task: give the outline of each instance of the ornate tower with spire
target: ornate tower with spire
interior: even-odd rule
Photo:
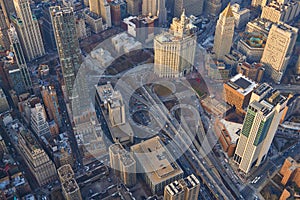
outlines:
[[[185,11],[183,10],[180,18],[173,18],[173,20],[169,31],[163,33],[156,36],[154,40],[154,49],[155,53],[154,62],[154,72],[161,77],[173,78],[183,76],[191,70],[194,63],[194,59],[196,47],[196,36],[193,32],[194,25],[190,24],[190,19],[185,16]]]
[[[226,54],[230,53],[230,51],[234,34],[234,27],[235,25],[234,20],[234,16],[229,3],[228,5],[220,15],[217,23],[216,28],[214,40],[214,46],[213,48],[215,53],[218,60],[222,60]]]

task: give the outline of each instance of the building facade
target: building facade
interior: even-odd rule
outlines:
[[[44,55],[45,51],[39,26],[39,23],[36,17],[32,14],[30,6],[30,1],[28,0],[13,0],[17,16],[13,21],[16,27],[18,34],[20,37],[22,48],[28,61],[35,59]]]
[[[57,48],[59,56],[61,66],[64,80],[64,83],[66,87],[66,95],[69,100],[73,99],[72,95],[73,91],[73,86],[75,79],[77,71],[81,64],[81,60],[82,60],[76,31],[76,27],[74,14],[72,8],[66,7],[62,8],[58,6],[50,7],[50,10],[52,19],[52,23],[54,30]]]
[[[266,43],[267,39],[267,37],[266,35],[262,33],[252,32],[244,32],[242,35],[241,39],[238,41],[237,50],[246,56],[248,62],[260,62]]]
[[[253,7],[259,7],[263,8],[265,5],[266,7],[267,1],[268,0],[252,0],[251,5]]]
[[[220,14],[221,10],[222,4],[221,0],[209,0],[205,1],[205,9],[204,11],[208,14],[212,15],[213,16],[218,16]]]
[[[274,89],[270,86],[265,83],[259,86],[253,93],[251,97],[246,116],[244,120],[242,129],[235,153],[234,158],[235,163],[239,166],[239,169],[245,173],[248,173],[252,167],[260,165],[266,159],[270,146],[275,134],[277,129],[285,107],[287,103],[287,98],[281,95],[279,91]]]
[[[244,27],[248,22],[250,18],[250,16],[251,14],[249,9],[245,8],[241,9],[239,4],[236,3],[231,6],[235,20],[235,26],[237,29],[241,29],[244,28]]]
[[[180,17],[180,16],[184,9],[187,16],[191,16],[190,15],[198,16],[202,14],[203,10],[204,1],[202,0],[174,0],[174,17]]]
[[[8,103],[7,99],[1,87],[0,89],[0,113],[2,113],[7,111],[11,108],[10,107]]]
[[[264,18],[269,20],[275,23],[282,22],[289,22],[293,20],[299,15],[300,11],[300,3],[299,1],[285,0],[282,1],[278,0],[272,0],[268,5],[263,7],[261,15],[261,18]]]
[[[219,16],[219,18],[217,22],[214,40],[214,44],[213,49],[215,53],[216,57],[216,59],[220,60],[224,59],[225,55],[230,53],[233,37],[234,34],[235,20],[233,13],[229,4],[225,9]]]
[[[183,12],[180,18],[174,18],[170,28],[169,32],[164,32],[158,35],[154,39],[154,71],[158,76],[162,77],[171,78],[183,76],[190,71],[194,64],[194,60],[196,48],[196,35],[191,31],[194,26],[190,23],[190,19],[185,16],[185,12]]]
[[[39,185],[39,186],[43,186],[52,182],[57,179],[57,172],[54,163],[49,158],[45,151],[41,148],[37,141],[29,130],[21,130],[18,137],[18,144],[19,150],[27,165],[29,169],[32,173],[36,179]]]
[[[142,6],[142,0],[127,0],[127,12],[129,15],[136,16],[140,14],[141,14]]]
[[[124,149],[122,145],[119,143],[114,143],[116,144],[112,144],[109,148],[110,166],[121,179],[126,186],[134,186],[136,183],[136,162],[132,155]]]
[[[264,51],[261,59],[261,63],[265,64],[266,69],[266,73],[272,80],[276,82],[280,82],[286,70],[286,68],[291,57],[296,40],[297,39],[298,29],[287,24],[283,23],[273,24],[270,30]]]
[[[247,62],[242,62],[244,63],[239,63],[237,66],[237,73],[239,73],[256,82],[260,82],[262,81],[265,69],[263,64],[259,63],[255,63],[250,64]]]
[[[123,19],[126,18],[127,14],[127,2],[126,4],[125,0],[115,0],[110,2],[111,14],[111,18],[112,24],[116,26],[120,26]]]
[[[224,91],[225,101],[230,105],[235,107],[238,112],[243,113],[244,113],[244,109],[248,106],[252,92],[257,85],[255,82],[247,78],[241,74],[237,74],[237,75],[233,77],[228,81],[224,84]]]
[[[34,108],[31,109],[31,126],[33,130],[39,137],[50,133],[49,124],[48,124],[45,110],[42,104],[41,103],[37,103]]]
[[[147,0],[143,0],[142,3],[142,15],[147,16],[157,16],[159,21],[159,24],[165,24],[167,21],[167,13],[165,0],[150,0],[152,1]]]
[[[58,101],[57,95],[54,87],[52,86],[48,86],[50,87],[44,87],[41,92],[43,100],[44,103],[50,120],[54,120],[56,124],[60,127],[62,126],[61,116]]]
[[[22,74],[23,81],[27,90],[30,90],[32,87],[32,83],[30,75],[25,58],[21,44],[16,30],[14,26],[12,25],[11,24],[9,31],[8,29],[8,33],[12,49],[14,53],[15,58],[19,68]]]
[[[10,45],[8,35],[8,27],[5,17],[4,13],[3,8],[0,7],[0,43],[1,47],[7,50],[9,49]]]

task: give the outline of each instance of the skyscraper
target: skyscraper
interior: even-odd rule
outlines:
[[[34,59],[42,56],[46,53],[44,48],[38,21],[36,17],[32,14],[30,6],[30,1],[28,0],[14,0],[14,4],[17,16],[17,18],[13,20],[16,26],[17,31],[21,41],[22,47],[23,50],[28,61],[30,61]]]
[[[260,6],[262,8],[267,4],[267,0],[252,0],[251,5],[251,6],[256,7]]]
[[[12,0],[1,0],[0,3],[1,8],[3,12],[7,26],[8,28],[9,26],[10,22],[10,18],[9,20],[11,14],[15,13],[15,8],[13,2],[12,4]]]
[[[133,157],[130,153],[126,151],[120,143],[114,143],[116,144],[112,144],[109,148],[110,164],[112,169],[120,176],[126,186],[134,186],[136,183],[136,162]]]
[[[50,133],[49,125],[47,121],[45,109],[44,109],[43,105],[40,104],[42,103],[37,103],[34,108],[31,109],[31,126],[33,130],[39,137]]]
[[[108,27],[110,27],[112,26],[111,19],[110,6],[107,0],[89,0],[90,11],[98,16],[102,17],[104,23],[106,23]]]
[[[60,128],[62,124],[61,120],[61,116],[59,111],[59,107],[58,100],[55,89],[53,86],[48,86],[50,87],[43,87],[43,89],[41,92],[45,106],[46,106],[48,115],[50,120],[54,120],[56,124],[57,124]]]
[[[8,50],[10,46],[9,42],[8,33],[7,34],[8,28],[7,23],[5,17],[3,9],[0,6],[0,44],[4,49]]]
[[[298,16],[299,16],[300,10],[300,2],[298,1],[284,0],[281,1],[279,0],[272,0],[268,5],[264,6],[262,10],[261,17],[262,18],[269,20],[275,23],[282,22],[289,22],[293,20]]]
[[[174,15],[175,17],[179,17],[181,14],[184,9],[185,11],[187,16],[194,15],[194,16],[198,16],[202,14],[204,1],[202,0],[175,0],[174,5]]]
[[[54,31],[56,43],[63,75],[65,87],[66,87],[66,95],[68,99],[72,99],[72,90],[78,68],[79,69],[81,62],[81,55],[80,51],[79,44],[76,32],[76,27],[74,14],[72,8],[68,7],[61,8],[59,5],[54,7],[50,7],[50,9]]]
[[[21,130],[18,135],[18,149],[26,164],[29,169],[38,182],[39,186],[43,186],[52,182],[56,179],[57,179],[57,172],[54,163],[49,158],[45,151],[41,147],[37,141],[29,130]]]
[[[219,14],[221,10],[222,4],[221,0],[207,0],[205,3],[205,7],[204,12],[207,14],[211,14],[209,15],[215,16],[219,15]]]
[[[140,14],[142,2],[142,0],[127,0],[127,10],[128,14],[133,15],[131,16],[136,16]]]
[[[25,85],[21,70],[16,66],[16,68],[8,71],[8,78],[10,86],[16,93],[18,95],[25,93],[27,90],[25,86]]]
[[[8,33],[10,41],[18,66],[21,71],[23,79],[25,86],[26,89],[29,90],[32,88],[32,84],[30,76],[23,52],[19,38],[15,28],[11,23],[10,30],[9,28]]]
[[[248,173],[253,166],[259,166],[261,162],[265,160],[276,131],[278,127],[284,109],[287,103],[287,98],[281,95],[279,91],[274,89],[270,86],[268,84],[264,83],[257,88],[253,93],[250,100],[250,105],[248,106],[247,113],[244,120],[242,129],[234,157],[234,161],[238,164],[240,170],[246,173]]]
[[[159,19],[159,24],[163,24],[166,23],[167,17],[167,12],[165,4],[165,0],[143,0],[142,5],[142,15],[148,16],[157,16]]]
[[[276,82],[280,82],[288,64],[290,58],[292,54],[293,50],[297,37],[298,29],[282,22],[277,24],[273,24],[270,30],[261,60],[266,66],[266,74],[272,79]]]
[[[213,48],[217,59],[222,60],[226,54],[230,53],[230,51],[234,34],[235,20],[230,4],[228,4],[228,5],[224,10],[219,16],[219,18],[217,22],[214,40],[214,46]]]
[[[1,87],[0,90],[0,113],[8,111],[10,108],[10,107],[7,100],[6,96]]]
[[[185,12],[183,10],[181,18],[174,18],[170,28],[169,32],[164,32],[158,35],[154,39],[154,50],[155,54],[154,59],[154,72],[161,77],[168,77],[170,78],[182,76],[189,72],[194,63],[194,59],[196,48],[196,36],[193,32],[193,26],[190,22],[190,19],[185,16]]]

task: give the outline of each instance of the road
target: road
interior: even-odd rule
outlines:
[[[55,79],[51,79],[53,80],[52,84],[54,84],[56,91],[57,96],[60,110],[62,111],[61,116],[62,114],[62,124],[61,131],[64,132],[64,131],[67,132],[70,143],[71,148],[75,159],[77,163],[81,163],[77,166],[81,166],[82,164],[82,160],[74,133],[67,110],[66,104],[64,99],[60,84],[59,83],[58,81],[55,81]]]
[[[178,123],[176,119],[171,115],[165,106],[157,96],[149,91],[149,88],[142,87],[143,93],[143,98],[138,96],[135,98],[145,102],[146,106],[151,107],[150,111],[151,111],[157,122],[160,123],[160,127],[168,127],[169,138],[176,138],[176,141],[169,144],[178,152],[183,153],[193,167],[193,168],[199,172],[195,174],[200,175],[203,180],[209,188],[209,189],[217,198],[222,199],[232,199],[234,198],[224,185],[219,177],[216,176],[212,169],[208,166],[204,166],[205,161],[203,159],[204,155],[196,154],[192,149],[196,148],[192,145],[188,144],[192,144],[190,134],[186,133],[183,129]],[[126,88],[121,90],[122,95],[128,96],[126,92]],[[121,82],[121,86],[128,87],[128,84],[122,83]]]

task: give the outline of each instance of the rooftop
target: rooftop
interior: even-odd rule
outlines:
[[[245,96],[254,90],[255,86],[256,88],[258,84],[257,84],[253,81],[246,77],[241,74],[237,74],[237,75],[230,79],[226,84],[234,89],[240,93]]]
[[[241,130],[243,125],[242,124],[233,122],[227,121],[224,119],[223,118],[220,122],[223,124],[227,131],[227,132],[229,135],[231,139],[231,142],[235,144],[239,138],[239,135],[237,133]]]
[[[113,94],[114,90],[111,84],[109,83],[107,83],[107,84],[99,86],[96,86],[96,89],[101,101],[104,102],[111,98],[112,96],[112,92]]]
[[[109,147],[111,151],[115,154],[119,154],[120,155],[120,159],[124,166],[128,166],[134,164],[135,164],[135,160],[134,159],[130,153],[126,151],[120,143],[116,143],[114,144],[113,144]]]
[[[268,107],[273,107],[277,105],[277,104],[281,104],[280,105],[287,101],[287,99],[285,96],[281,95],[280,91],[277,90],[273,88],[269,85],[266,83],[264,83],[254,90],[254,92],[255,94],[262,97],[260,101],[260,103],[265,104],[263,105],[268,105]]]
[[[144,171],[148,176],[152,183],[157,184],[162,182],[170,178],[183,173],[182,169],[180,167],[174,160],[174,159],[165,147],[158,136],[157,136],[130,147],[131,150],[142,165]]]
[[[222,16],[229,17],[233,17],[234,16],[231,8],[230,3],[228,5],[221,14]]]

